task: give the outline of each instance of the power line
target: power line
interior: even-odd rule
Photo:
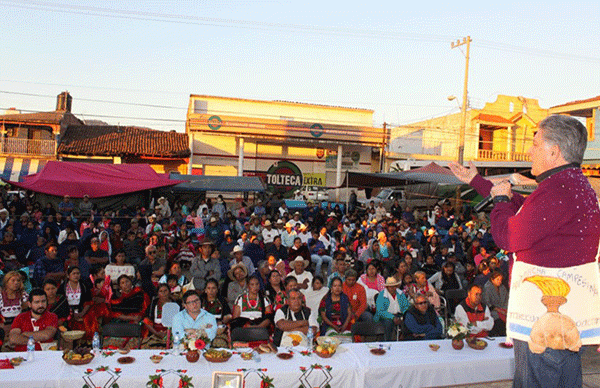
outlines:
[[[279,23],[203,17],[196,16],[109,8],[37,1],[0,0],[1,4],[11,7],[54,12],[118,18],[124,18],[130,20],[155,21],[173,23],[223,27],[230,27],[261,30],[275,30],[283,32],[300,32],[310,34],[347,36],[371,38],[410,40],[421,42],[425,41],[432,42],[446,42],[456,38],[452,36],[408,33],[393,31],[371,30],[351,28],[311,26],[286,23]],[[600,58],[528,47],[507,44],[482,39],[473,44],[479,47],[522,54],[593,63],[600,63]]]

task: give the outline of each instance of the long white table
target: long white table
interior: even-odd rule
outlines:
[[[235,353],[227,363],[210,363],[202,358],[196,363],[188,363],[183,356],[166,355],[160,364],[153,364],[148,358],[161,350],[134,350],[127,355],[136,358],[133,364],[122,365],[118,363],[119,353],[106,357],[98,356],[88,365],[70,366],[61,359],[62,352],[37,352],[34,362],[25,362],[14,369],[0,370],[0,387],[47,388],[63,388],[82,387],[86,382],[83,377],[90,379],[93,386],[103,387],[112,375],[120,388],[132,388],[145,387],[151,375],[157,375],[157,369],[162,369],[164,387],[178,387],[180,376],[172,371],[185,370],[179,374],[191,377],[195,388],[211,387],[212,371],[222,371],[235,372],[245,368],[247,388],[260,387],[259,373],[272,377],[275,388],[298,388],[301,384],[301,378],[305,376],[305,387],[323,387],[324,380],[331,375],[331,388],[342,387],[372,388],[393,387],[401,388],[414,387],[434,387],[511,379],[514,373],[514,358],[512,349],[502,349],[498,344],[502,339],[498,338],[494,341],[489,341],[486,350],[476,350],[466,347],[459,351],[452,349],[450,340],[382,343],[391,347],[384,356],[371,355],[370,350],[375,344],[358,343],[341,345],[336,354],[328,359],[323,359],[314,354],[304,357],[300,352],[301,348],[294,349],[294,357],[289,360],[281,360],[272,354],[261,355],[261,362],[245,361]],[[0,359],[24,356],[24,353],[0,353]],[[436,353],[427,346],[433,343],[441,346]],[[107,371],[97,370],[103,366],[109,367]],[[315,368],[315,364],[321,365],[321,369]]]

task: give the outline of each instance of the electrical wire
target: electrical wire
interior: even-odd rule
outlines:
[[[243,28],[250,29],[312,34],[403,40],[423,42],[446,42],[454,40],[455,36],[411,33],[394,31],[370,30],[351,28],[311,26],[286,23],[280,23],[253,21],[165,13],[129,10],[41,1],[0,0],[0,4],[12,7],[63,13],[79,14],[89,16],[96,16],[122,18],[133,20],[152,21],[209,26]],[[491,41],[483,39],[479,40],[475,39],[473,45],[494,50],[566,60],[594,63],[600,63],[600,58],[596,57],[520,46]]]

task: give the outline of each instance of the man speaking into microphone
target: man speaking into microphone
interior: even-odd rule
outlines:
[[[491,231],[496,245],[513,254],[507,323],[507,336],[514,339],[515,361],[515,374],[512,387],[582,387],[581,346],[600,343],[600,274],[598,267],[600,232],[600,209],[597,197],[580,167],[587,144],[587,129],[577,120],[567,116],[553,115],[540,122],[529,152],[532,163],[532,173],[538,183],[536,190],[526,198],[512,191],[508,180],[494,185],[479,175],[473,163],[468,169],[453,162],[450,167],[457,178],[473,187],[483,196],[492,195],[494,205],[491,215]]]

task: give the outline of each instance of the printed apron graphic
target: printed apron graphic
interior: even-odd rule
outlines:
[[[567,268],[552,268],[536,266],[516,260],[513,266],[507,320],[507,337],[528,342],[529,348],[533,353],[542,353],[547,348],[577,351],[583,345],[590,345],[600,343],[600,299],[598,292],[600,285],[600,273],[597,261]]]
[[[571,289],[568,283],[561,279],[555,277],[539,276],[532,276],[524,279],[524,281],[533,283],[542,291],[543,295],[540,302],[547,308],[547,312],[535,322],[532,328],[530,336],[529,347],[533,353],[543,353],[547,347],[554,349],[566,349],[574,351],[578,351],[581,346],[581,340],[575,322],[569,317],[560,313],[558,308],[567,302],[567,296]]]

